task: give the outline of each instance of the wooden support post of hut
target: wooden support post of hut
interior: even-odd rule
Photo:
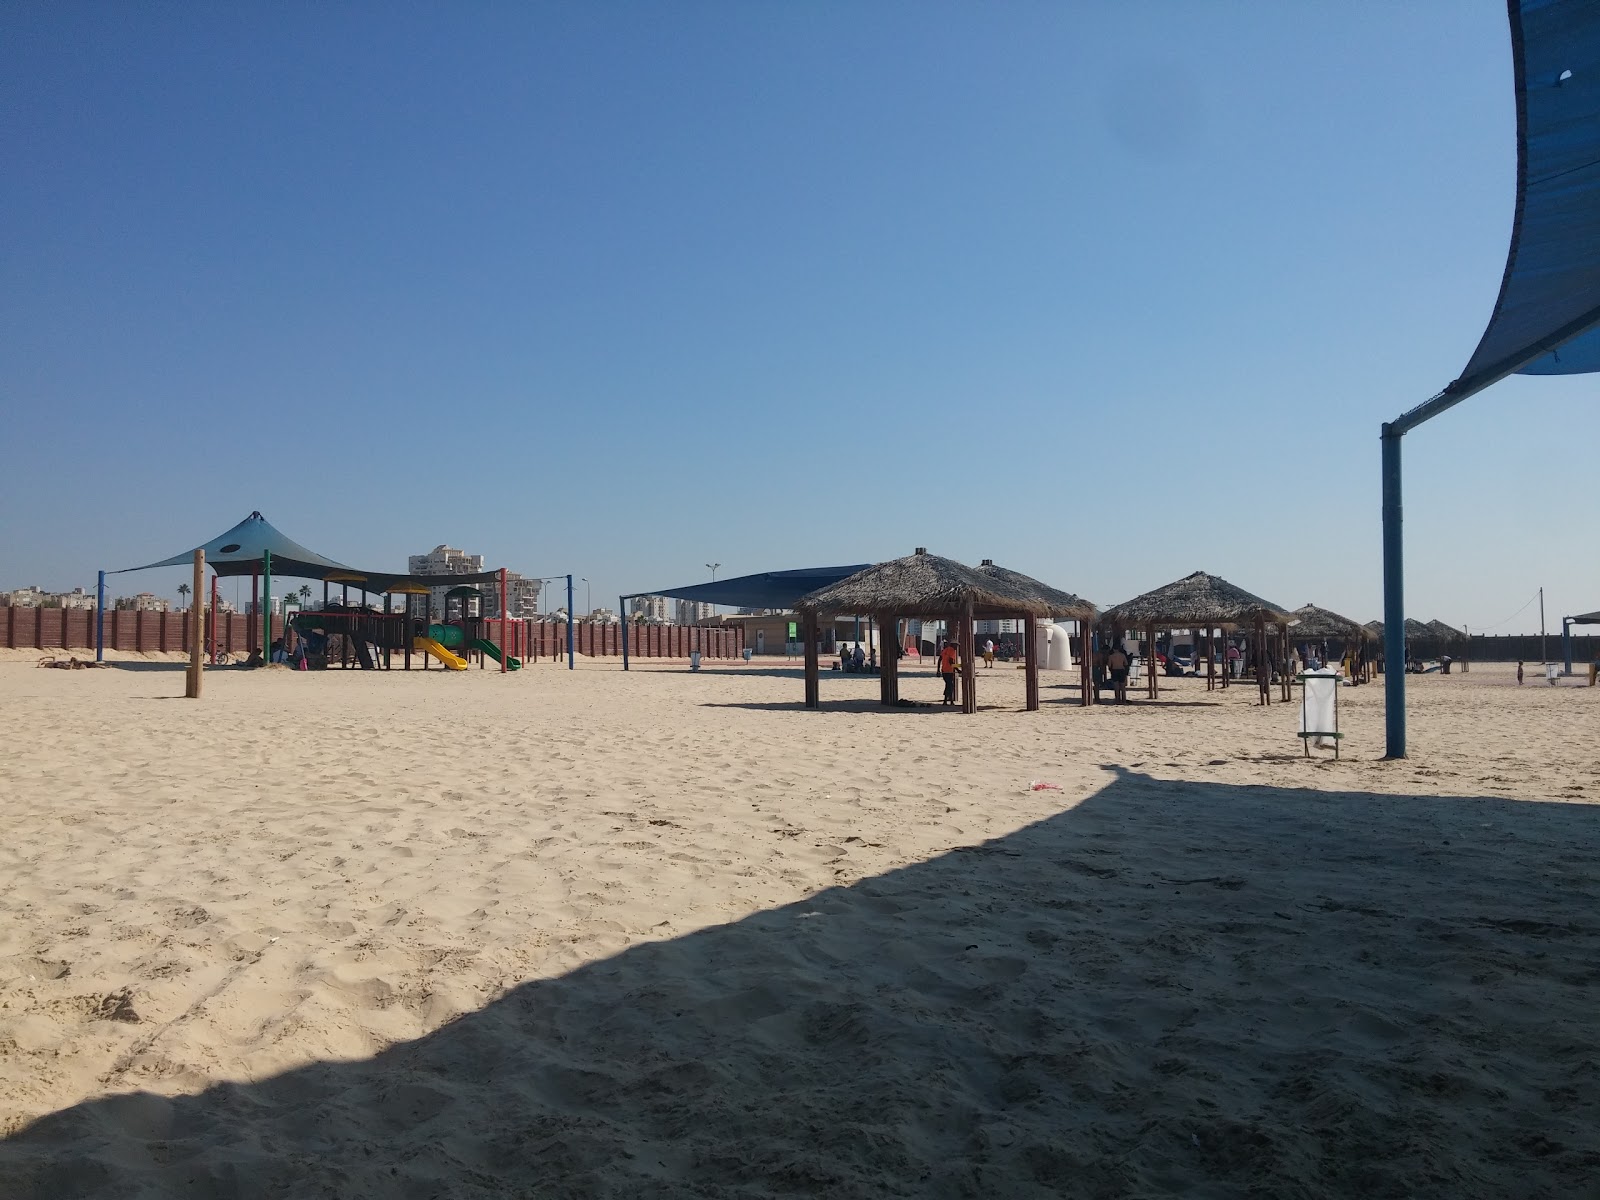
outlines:
[[[975,692],[974,613],[973,601],[969,598],[964,602],[959,616],[960,624],[957,641],[958,650],[961,660],[961,704],[963,712],[970,714],[977,712]]]
[[[1080,652],[1079,661],[1080,707],[1091,706],[1096,700],[1093,687],[1093,660],[1091,623],[1080,618],[1075,622],[1078,632]]]
[[[1025,710],[1030,711],[1038,711],[1040,706],[1038,646],[1039,632],[1036,620],[1031,616],[1024,616],[1022,623],[1024,634],[1025,701]]]
[[[1146,626],[1147,648],[1146,663],[1147,677],[1147,697],[1151,700],[1158,700],[1159,690],[1158,680],[1159,674],[1156,643],[1157,637],[1156,627],[1153,623]]]
[[[1258,705],[1267,706],[1271,705],[1270,682],[1270,669],[1268,663],[1268,646],[1265,616],[1258,613],[1255,618],[1254,635],[1254,655],[1256,680],[1258,687]]]
[[[820,674],[818,640],[818,622],[815,612],[807,612],[803,617],[801,630],[804,643],[805,708],[820,709]]]
[[[818,622],[814,613],[808,613],[800,624],[800,637],[805,638],[805,706],[809,709],[822,709],[822,668],[818,658]]]
[[[899,633],[899,618],[880,612],[873,615],[873,621],[878,631],[878,643],[880,670],[880,701],[883,706],[897,706],[899,701],[899,679],[898,666],[902,645]]]

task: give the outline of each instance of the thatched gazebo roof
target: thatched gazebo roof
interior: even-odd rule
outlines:
[[[1154,626],[1193,628],[1253,623],[1258,616],[1269,622],[1289,620],[1286,610],[1219,577],[1202,572],[1196,572],[1184,578],[1117,605],[1102,614],[1102,623],[1127,628]]]
[[[1371,630],[1357,622],[1338,614],[1311,604],[1306,604],[1289,614],[1292,619],[1288,632],[1292,638],[1329,639],[1370,638],[1374,635]]]
[[[1426,623],[1430,636],[1443,646],[1454,646],[1466,640],[1466,635],[1460,630],[1436,619]]]
[[[912,555],[877,564],[801,598],[795,605],[797,612],[816,615],[869,614],[887,617],[959,617],[969,603],[976,617],[1007,616],[1050,616],[1051,605],[1004,579],[984,573],[953,560],[919,550]]]
[[[1404,629],[1405,636],[1408,641],[1419,640],[1436,640],[1438,635],[1435,631],[1427,625],[1413,618],[1405,618]],[[1385,624],[1380,620],[1374,620],[1363,627],[1371,632],[1379,639],[1384,638]]]
[[[1093,620],[1098,613],[1093,604],[1073,594],[1062,591],[1019,572],[995,565],[992,560],[986,559],[975,569],[980,573],[1032,595],[1050,607],[1047,616],[1053,619]]]

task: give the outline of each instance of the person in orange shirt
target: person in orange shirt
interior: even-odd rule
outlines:
[[[944,695],[942,704],[956,704],[956,673],[959,668],[959,651],[953,642],[946,642],[939,656],[939,670],[944,682]]]

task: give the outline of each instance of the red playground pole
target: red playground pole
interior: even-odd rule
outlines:
[[[216,666],[217,655],[216,646],[216,626],[218,606],[218,576],[213,574],[211,582],[211,608],[210,619],[207,630],[208,634],[211,665]]]
[[[506,660],[509,653],[507,634],[508,619],[507,604],[507,569],[503,567],[499,570],[500,582],[500,605],[502,614],[501,618],[500,643],[500,658],[501,674],[506,673],[508,669]]]

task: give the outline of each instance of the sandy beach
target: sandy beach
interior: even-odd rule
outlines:
[[[520,673],[211,671],[202,702],[182,700],[182,670],[157,662],[70,673],[1,662],[0,1196],[677,1197],[1572,1196],[1600,1194],[1600,917],[1600,689],[1515,682],[1504,665],[1412,680],[1412,759],[1382,762],[1382,687],[1344,689],[1345,756],[1302,759],[1292,704],[1258,709],[1250,686],[1209,694],[1200,680],[1170,681],[1162,702],[1080,710],[1068,676],[1044,675],[1045,711],[1022,713],[1022,672],[979,669],[981,712],[877,709],[875,680],[825,675],[822,713],[802,711],[798,665],[532,668]],[[903,694],[935,701],[939,684],[923,672],[903,682]]]

